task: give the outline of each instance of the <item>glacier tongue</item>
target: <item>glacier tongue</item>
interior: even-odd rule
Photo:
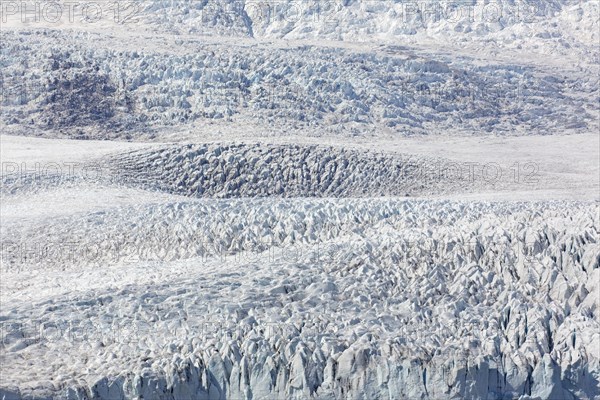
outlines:
[[[199,200],[165,206],[127,207],[109,214],[59,220],[50,225],[11,227],[2,237],[28,237],[40,242],[49,231],[55,240],[67,242],[80,235],[79,250],[93,246],[95,236],[88,234],[102,226],[113,227],[112,240],[129,241],[124,232],[141,239],[139,253],[122,258],[106,253],[82,270],[63,256],[47,257],[37,270],[58,272],[81,288],[60,299],[61,281],[39,283],[38,289],[4,290],[4,359],[19,371],[24,361],[33,367],[28,385],[19,374],[3,373],[9,388],[18,385],[21,395],[45,396],[51,393],[68,393],[69,398],[347,398],[596,398],[598,393],[598,288],[597,205],[565,203],[467,203],[440,201],[305,199],[240,201],[235,199],[213,203]],[[23,260],[10,253],[14,265],[3,274],[3,283],[18,280]],[[172,253],[160,261],[143,247],[161,244]],[[44,381],[46,375],[68,375],[81,370],[81,381]],[[209,253],[198,238],[206,236],[215,240]],[[40,321],[42,337],[26,321]],[[154,230],[158,219],[166,222],[165,230]],[[17,294],[31,302],[21,302],[11,296]],[[237,228],[237,236],[227,232],[230,226]]]

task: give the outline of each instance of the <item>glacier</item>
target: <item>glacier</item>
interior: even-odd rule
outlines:
[[[600,400],[600,77],[600,3],[596,0],[332,0],[154,0],[135,2],[4,1],[0,6],[0,156],[0,399],[371,399]]]

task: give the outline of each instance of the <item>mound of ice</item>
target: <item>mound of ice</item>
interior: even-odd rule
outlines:
[[[321,146],[240,144],[214,144],[210,145],[173,145],[157,149],[143,150],[122,154],[105,161],[112,172],[107,181],[141,188],[196,197],[215,197],[219,198],[268,196],[291,197],[309,197],[412,196],[437,193],[464,191],[483,183],[481,167],[468,174],[466,165],[452,164],[446,160],[404,155],[388,155]],[[499,182],[490,181],[487,186],[500,187]]]

